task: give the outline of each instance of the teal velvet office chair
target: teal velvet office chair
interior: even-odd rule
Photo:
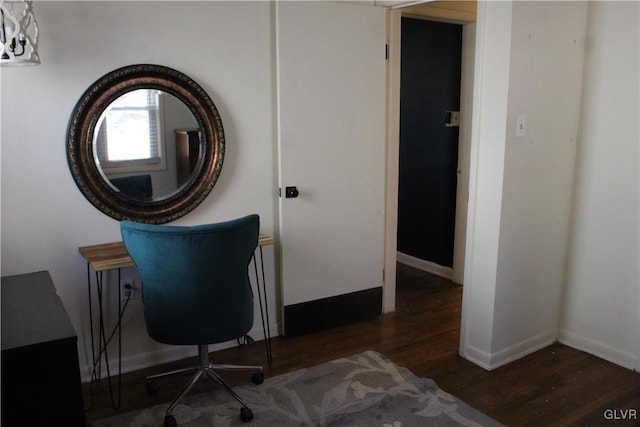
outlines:
[[[245,423],[254,417],[247,403],[219,376],[218,371],[231,370],[253,370],[252,382],[259,384],[264,380],[263,368],[258,366],[220,365],[210,363],[208,355],[208,345],[237,339],[245,336],[252,327],[254,310],[253,297],[248,275],[248,266],[258,242],[259,226],[259,215],[250,215],[245,217],[221,223],[195,226],[174,226],[143,224],[127,221],[121,222],[121,233],[125,246],[137,269],[142,281],[142,295],[146,328],[150,336],[160,343],[176,345],[198,345],[199,363],[197,367],[147,377],[147,391],[151,394],[158,391],[154,380],[163,376],[194,371],[194,375],[181,392],[171,403],[166,411],[164,425],[170,427],[177,425],[172,413],[177,404],[203,375],[222,385],[241,405],[240,416]]]

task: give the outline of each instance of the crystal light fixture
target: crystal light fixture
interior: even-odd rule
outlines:
[[[38,34],[38,26],[32,9],[31,0],[25,0],[13,1],[5,0],[0,0],[0,13],[1,17],[0,30],[0,66],[32,65],[41,64],[37,50]]]

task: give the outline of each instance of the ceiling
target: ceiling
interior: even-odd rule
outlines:
[[[451,0],[435,1],[405,0],[375,0],[375,4],[379,6],[389,7],[395,9],[402,9],[403,15],[426,17],[437,20],[449,22],[463,23],[476,22],[477,0],[467,1],[455,1]]]

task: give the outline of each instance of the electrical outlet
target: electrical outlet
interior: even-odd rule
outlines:
[[[135,299],[135,282],[133,278],[126,278],[120,280],[121,300],[126,301],[127,299],[131,300]]]

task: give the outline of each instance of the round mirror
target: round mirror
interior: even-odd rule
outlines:
[[[72,174],[83,195],[95,206],[107,215],[120,220],[125,219],[151,223],[165,223],[181,217],[196,207],[210,192],[219,176],[224,156],[224,134],[219,114],[213,102],[203,89],[187,76],[175,70],[163,66],[144,64],[125,67],[106,74],[87,89],[76,105],[69,124],[67,139],[67,157]]]

